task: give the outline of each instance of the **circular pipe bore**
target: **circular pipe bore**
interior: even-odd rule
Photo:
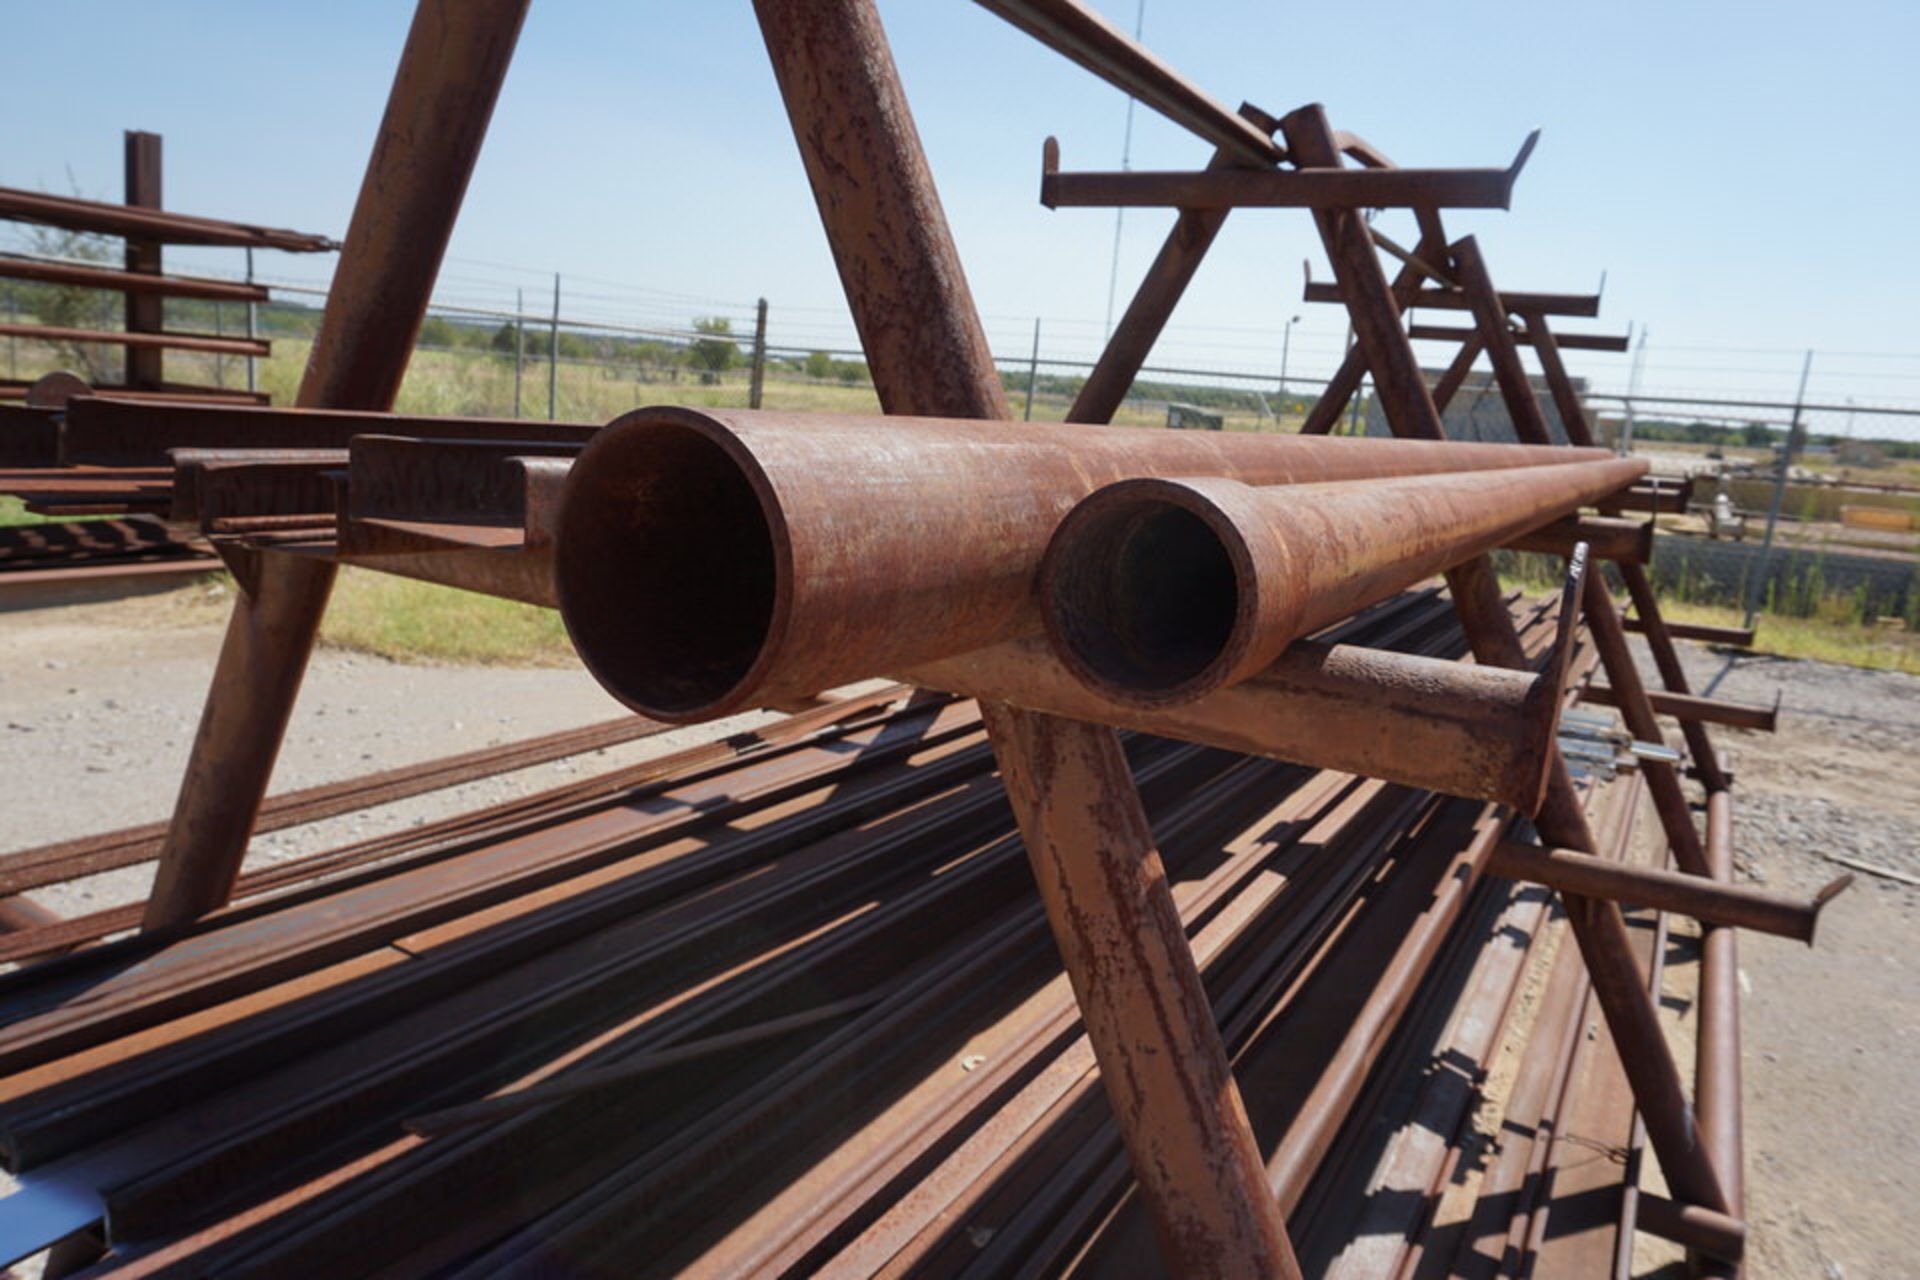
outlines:
[[[572,467],[555,548],[555,580],[563,621],[584,663],[610,692],[638,712],[667,722],[690,722],[728,714],[745,701],[785,626],[789,549],[768,480],[742,449],[695,417],[650,410],[618,421],[597,434]]]
[[[1255,605],[1255,569],[1242,539],[1214,502],[1183,482],[1138,479],[1110,485],[1079,503],[1060,524],[1043,560],[1040,589],[1047,629],[1058,657],[1083,683],[1118,700],[1147,706],[1188,700],[1218,685],[1237,664],[1248,643],[1245,624]]]

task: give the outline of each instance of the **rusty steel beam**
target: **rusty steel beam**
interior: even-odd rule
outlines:
[[[166,466],[177,450],[230,450],[345,449],[356,436],[378,434],[452,440],[520,440],[582,444],[598,430],[597,424],[537,421],[503,418],[397,415],[385,412],[309,407],[292,408],[171,403],[158,405],[138,398],[96,395],[75,399],[68,407],[62,439],[62,462],[69,466]]]
[[[68,264],[0,253],[0,279],[14,279],[57,286],[86,288],[120,293],[231,302],[266,302],[271,294],[265,286],[213,279]]]
[[[1558,315],[1590,318],[1599,316],[1600,296],[1512,291],[1502,290],[1499,295],[1508,311],[1524,315]],[[1470,310],[1470,304],[1463,293],[1455,289],[1428,287],[1409,297],[1406,309]],[[1341,303],[1342,299],[1336,285],[1331,282],[1307,280],[1302,300],[1312,303]]]
[[[1646,695],[1654,712],[1686,721],[1693,720],[1764,732],[1773,732],[1777,729],[1778,703],[1772,706],[1737,703],[1717,699],[1649,690]],[[1582,701],[1613,707],[1621,706],[1620,695],[1609,686],[1590,684],[1582,691]]]
[[[72,230],[162,243],[279,249],[288,252],[328,252],[340,247],[335,241],[323,236],[221,220],[7,188],[0,188],[0,219],[30,222]]]
[[[1706,924],[1746,928],[1812,944],[1820,915],[1829,902],[1852,883],[1853,875],[1842,875],[1805,900],[1688,873],[1627,864],[1574,851],[1509,841],[1496,847],[1487,869],[1506,878],[1542,884],[1560,891],[1690,916]]]
[[[1665,740],[1654,714],[1619,620],[1619,614],[1602,575],[1596,574],[1588,580],[1585,607],[1594,641],[1613,689],[1618,693],[1621,714],[1630,733],[1638,740],[1665,745]],[[1652,799],[1674,857],[1684,871],[1694,874],[1706,874],[1705,855],[1682,787],[1678,769],[1666,761],[1649,759],[1641,761]]]
[[[1399,321],[1400,307],[1393,288],[1385,278],[1365,219],[1353,209],[1321,209],[1312,213],[1354,327],[1357,353],[1372,373],[1377,395],[1400,415],[1392,428],[1397,436],[1438,441],[1445,437],[1441,418],[1425,385],[1424,376]],[[1335,169],[1340,156],[1322,106],[1313,104],[1295,110],[1282,120],[1281,126],[1296,166]]]
[[[1620,570],[1636,615],[1644,623],[1648,649],[1670,699],[1691,699],[1691,687],[1647,573],[1641,566],[1622,564]],[[1705,726],[1707,715],[1681,715],[1681,728],[1700,778],[1709,792],[1725,791],[1730,784]],[[1771,719],[1765,728],[1772,729]]]
[[[526,10],[528,0],[420,0],[297,399],[301,407],[383,411],[392,407]],[[229,900],[336,574],[331,562],[283,553],[262,553],[255,587],[237,599],[141,926],[148,931],[180,928]]]
[[[1621,352],[1628,350],[1630,339],[1625,336],[1594,334],[1565,334],[1557,336],[1557,348],[1564,349]],[[1458,342],[1468,340],[1478,330],[1463,327],[1423,324],[1415,324],[1409,327],[1409,335],[1413,340]],[[1538,346],[1537,331],[1509,329],[1513,342],[1519,345]]]
[[[1559,670],[1536,675],[1345,645],[1298,642],[1256,676],[1187,703],[1149,708],[1104,697],[1070,674],[1039,637],[1029,637],[914,668],[901,674],[917,685],[1008,703],[1036,711],[1473,798],[1499,801],[1527,814],[1537,810],[1561,702]]]
[[[61,342],[125,347],[132,349],[193,351],[264,357],[270,354],[270,343],[265,340],[219,337],[212,335],[171,332],[132,332],[92,330],[57,326],[0,323],[0,336],[52,343]],[[136,384],[131,394],[140,394]]]
[[[1107,423],[1123,402],[1153,346],[1231,211],[1183,209],[1077,395],[1065,418],[1068,422]],[[1243,105],[1240,113],[1270,134],[1278,123],[1249,105]],[[1230,150],[1222,148],[1211,161],[1213,168],[1232,164]]]
[[[1665,622],[1664,627],[1672,639],[1681,639],[1740,648],[1752,648],[1755,636],[1755,628],[1739,628],[1677,622]],[[1625,629],[1630,632],[1646,634],[1648,630],[1648,622],[1638,615],[1627,615],[1624,620]]]
[[[1266,1191],[1260,1158],[1126,761],[1113,730],[988,702],[981,711],[1123,1136],[1158,1229],[1163,1255],[1175,1272],[1224,1277],[1298,1277],[1277,1205]],[[884,410],[1007,419],[1010,412],[872,0],[756,0],[755,9]],[[573,523],[577,485],[570,488],[560,547]],[[1085,17],[1077,4],[1044,8]]]
[[[1638,1194],[1637,1228],[1664,1239],[1703,1251],[1718,1259],[1737,1264],[1744,1258],[1748,1225],[1739,1217],[1678,1202],[1643,1189]]]
[[[1507,549],[1563,556],[1569,556],[1577,543],[1586,543],[1594,559],[1641,564],[1651,559],[1655,531],[1653,523],[1596,516],[1573,516],[1559,520],[1514,538],[1505,545]]]
[[[1506,408],[1519,439],[1543,445],[1551,439],[1546,419],[1532,384],[1521,364],[1508,319],[1474,237],[1457,240],[1450,251],[1464,292],[1473,307],[1478,334],[1487,347]],[[1618,612],[1601,574],[1588,580],[1586,608],[1592,633],[1630,731],[1642,741],[1664,742],[1621,627]],[[1703,850],[1682,789],[1678,770],[1665,761],[1644,761],[1650,791],[1667,840],[1683,870],[1697,874],[1705,871]],[[1562,422],[1571,442],[1588,437],[1584,417],[1576,411]],[[1696,721],[1687,721],[1690,747],[1705,741],[1704,730]],[[1622,572],[1645,583],[1644,572],[1630,564]],[[1724,785],[1711,754],[1704,767]],[[1603,511],[1612,510],[1618,499],[1604,499],[1595,504]],[[1561,396],[1570,398],[1570,387]]]
[[[1366,349],[1356,343],[1349,347],[1340,365],[1316,401],[1300,430],[1303,435],[1327,434],[1337,425],[1368,371]],[[1410,254],[1388,289],[1398,311],[1419,291],[1423,279],[1430,278],[1431,269],[1421,260]],[[1423,236],[1417,247],[1422,255],[1435,256],[1444,249],[1444,239],[1436,232],[1431,233],[1424,229],[1429,222],[1438,227],[1438,213],[1422,211]],[[1464,364],[1458,366],[1462,380],[1473,361],[1472,355],[1464,355]],[[1451,393],[1441,398],[1436,391],[1436,399],[1442,411]],[[1337,281],[1332,287],[1336,300],[1342,296]],[[1350,272],[1344,279],[1359,279]]]
[[[1105,486],[1078,503],[1058,525],[1042,565],[1039,589],[1044,621],[1056,651],[1074,674],[1108,698],[1151,706],[1188,701],[1266,669],[1290,643],[1335,621],[1629,484],[1647,469],[1644,460],[1610,459],[1555,466],[1364,481],[1346,484],[1257,487],[1219,478],[1136,479]]]
[[[1030,858],[1119,1127],[1126,1137],[1136,1175],[1154,1206],[1162,1254],[1176,1275],[1262,1279],[1300,1275],[1237,1088],[1125,759],[1111,731],[1088,732],[1079,722],[1026,714],[990,702],[982,707]]]
[[[1704,1152],[1675,1062],[1616,904],[1575,895],[1565,901],[1569,921],[1663,1171],[1678,1197],[1719,1211],[1728,1205],[1715,1171]],[[1360,216],[1350,211],[1320,211],[1314,216],[1353,317],[1355,333],[1373,368],[1390,427],[1400,437],[1443,438],[1441,419],[1398,319],[1398,308]],[[1521,669],[1527,663],[1489,561],[1483,557],[1449,571],[1447,581],[1477,661],[1490,665]],[[1557,749],[1550,755],[1545,800],[1535,825],[1548,842],[1592,854],[1598,846],[1564,761]],[[1282,129],[1297,162],[1313,165],[1337,164],[1337,147],[1323,112],[1310,106],[1287,116]],[[1601,577],[1587,576],[1588,591]]]
[[[1103,482],[1152,475],[1219,475],[1272,484],[1566,462],[1565,449],[1141,430],[1100,426],[657,408],[635,411],[599,433],[573,466],[554,565],[559,602],[578,651],[609,691],[654,718],[694,721],[798,696],[1038,632],[1041,624],[1031,587],[1048,539],[1070,506]],[[1612,458],[1596,450],[1584,462]]]
[[[1539,135],[1531,134],[1510,166],[1503,169],[1353,169],[1306,167],[1291,169],[1210,168],[1202,171],[1060,171],[1058,141],[1048,138],[1043,149],[1040,202],[1047,207],[1168,207],[1205,210],[1262,207],[1267,208],[1366,209],[1392,207],[1508,209],[1514,184]]]
[[[270,393],[184,383],[169,382],[158,388],[132,388],[123,383],[104,383],[87,387],[80,394],[91,396],[122,396],[137,397],[146,403],[184,403],[218,405],[264,405],[270,402]],[[21,380],[0,380],[0,400],[24,399],[29,406],[35,405],[34,391],[38,383],[29,384]]]
[[[1279,164],[1285,154],[1269,136],[1203,92],[1079,0],[977,0],[985,8],[1162,115],[1245,162],[1264,165]]]

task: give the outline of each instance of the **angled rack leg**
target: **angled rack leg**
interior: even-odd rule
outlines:
[[[529,0],[420,0],[299,393],[300,407],[389,410],[394,402]],[[262,554],[255,583],[236,602],[142,923],[147,931],[180,928],[228,901],[296,698],[335,574],[334,565],[285,553]]]
[[[1657,1010],[1631,951],[1619,909],[1609,902],[1563,895],[1570,921],[1610,1029],[1616,1039],[1635,1100],[1647,1120],[1649,1137],[1676,1196],[1723,1212],[1727,1204],[1686,1100],[1676,1064],[1658,1024]],[[1352,211],[1318,211],[1315,217],[1349,306],[1355,310],[1354,326],[1396,436],[1437,438],[1443,435],[1439,414],[1423,379],[1362,218]],[[1483,557],[1448,573],[1448,582],[1476,659],[1491,666],[1525,667],[1525,658],[1489,561]],[[1556,749],[1549,766],[1546,802],[1535,823],[1544,839],[1589,853],[1598,849],[1564,762]],[[1283,120],[1285,139],[1297,164],[1337,164],[1338,150],[1322,109],[1309,105]]]
[[[1520,357],[1503,302],[1496,291],[1476,240],[1466,236],[1451,247],[1457,278],[1471,308],[1517,435],[1524,443],[1551,444],[1546,419]],[[1619,705],[1631,732],[1646,741],[1663,742],[1660,728],[1625,640],[1616,609],[1601,574],[1588,577],[1585,601],[1589,623],[1610,681],[1619,693]],[[1670,762],[1649,760],[1643,765],[1666,838],[1683,870],[1704,874],[1705,858],[1677,770]]]
[[[1647,645],[1664,685],[1668,692],[1686,695],[1692,692],[1644,565],[1622,563],[1618,567],[1636,612],[1645,629]],[[1536,311],[1521,312],[1548,388],[1571,443],[1583,446],[1592,445],[1593,439],[1555,337],[1545,315]],[[1730,786],[1706,725],[1696,720],[1683,720],[1680,725],[1697,773],[1709,794],[1725,790]]]
[[[1180,1275],[1291,1278],[1299,1273],[1116,734],[1111,729],[987,704],[982,712],[1111,1100],[1170,1266]],[[756,0],[756,12],[883,407],[890,413],[1012,418],[872,0]]]

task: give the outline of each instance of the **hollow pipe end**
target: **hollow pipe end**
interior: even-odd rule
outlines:
[[[585,666],[614,698],[643,715],[668,723],[694,723],[718,718],[782,696],[767,683],[791,614],[792,543],[771,482],[732,429],[720,417],[688,409],[658,406],[630,412],[597,432],[574,463],[562,495],[553,551],[556,592],[563,623]]]
[[[1224,685],[1251,675],[1279,655],[1253,652],[1262,603],[1255,549],[1248,546],[1247,530],[1265,527],[1235,511],[1248,487],[1227,479],[1146,479],[1125,480],[1099,489],[1072,508],[1056,529],[1042,560],[1038,588],[1045,627],[1056,656],[1085,686],[1120,703],[1159,708],[1193,701]]]

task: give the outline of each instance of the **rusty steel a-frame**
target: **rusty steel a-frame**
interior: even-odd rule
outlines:
[[[1240,203],[1311,208],[1358,341],[1307,426],[1324,433],[1368,372],[1396,436],[1441,439],[1440,407],[1481,349],[1489,355],[1522,439],[1548,442],[1501,303],[1471,237],[1448,245],[1438,217],[1442,204],[1502,205],[1528,149],[1506,170],[1398,171],[1364,141],[1334,132],[1318,106],[1276,120],[1251,107],[1228,112],[1072,0],[982,0],[991,8],[1217,146],[1212,166],[1194,175],[1102,175],[1077,185],[1048,152],[1049,199],[1174,203],[1180,217],[1069,415],[1077,423],[1110,419],[1230,209]],[[1286,1276],[1300,1273],[1115,730],[986,700],[982,711],[1055,935],[1168,1264],[1183,1276]],[[888,413],[999,420],[1012,417],[872,0],[755,0],[757,14],[882,405]],[[423,1],[415,18],[297,403],[306,408],[391,410],[528,3],[524,0]],[[234,610],[144,920],[147,931],[180,929],[228,901],[333,583],[336,563],[323,556],[241,548],[243,591]],[[1565,907],[1669,1186],[1682,1206],[1719,1218],[1738,1212],[1737,1006],[1732,1005],[1730,929],[1709,937],[1707,1010],[1696,1121],[1615,900],[1566,889]],[[1707,840],[1694,831],[1677,770],[1654,761],[1647,770],[1672,853],[1688,875],[1728,877],[1726,779],[1699,723],[1687,721],[1689,745],[1711,791]],[[1491,667],[1529,666],[1485,557],[1446,574],[1476,659]],[[1544,849],[1507,854],[1552,885],[1555,852],[1591,857],[1599,850],[1566,766],[1552,750],[1537,828]],[[1427,388],[1400,313],[1434,291],[1460,300],[1477,325],[1437,394]],[[1584,611],[1632,732],[1656,740],[1660,732],[1600,573],[1586,577]],[[1545,317],[1559,310],[1552,300],[1517,303],[1570,432],[1586,430]],[[1389,282],[1361,209],[1395,203],[1415,209],[1422,237]],[[1670,690],[1686,691],[1643,573],[1621,565]]]

